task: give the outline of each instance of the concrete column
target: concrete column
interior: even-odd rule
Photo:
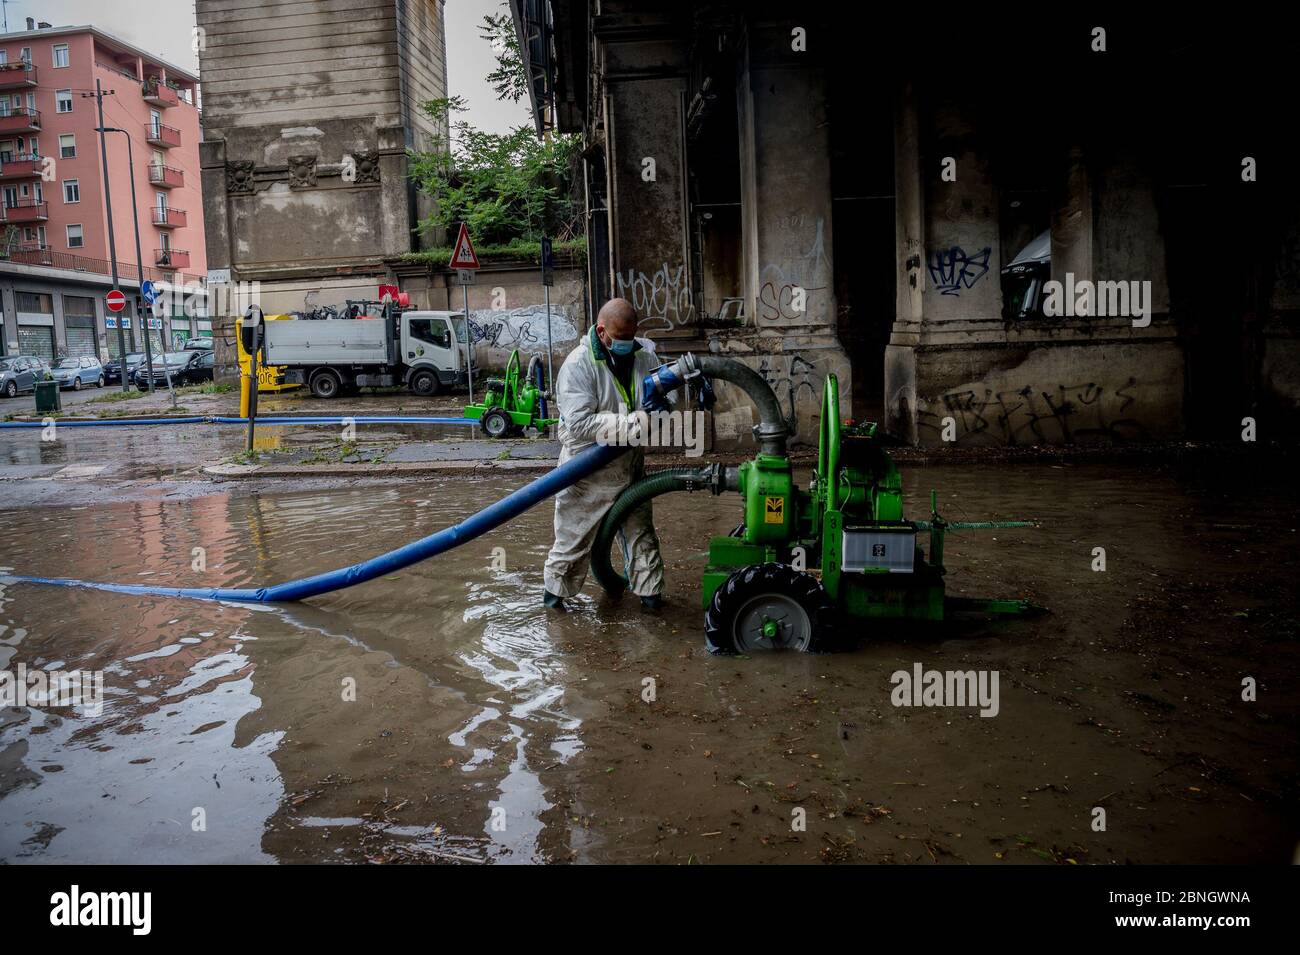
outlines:
[[[63,294],[57,286],[51,286],[51,295],[53,314],[54,331],[56,354],[67,352],[67,342],[64,309]]]
[[[816,442],[823,382],[829,372],[839,378],[842,414],[849,410],[852,392],[851,367],[837,337],[833,263],[830,149],[824,70],[818,49],[827,36],[814,27],[796,42],[789,22],[769,23],[750,21],[738,63],[737,106],[741,180],[741,264],[747,323],[756,333],[747,341],[732,337],[724,345],[736,357],[744,357],[766,377],[796,422],[800,442]]]
[[[684,77],[647,72],[652,63],[663,59],[663,50],[657,45],[619,44],[610,46],[609,58],[612,76],[608,83],[608,159],[611,238],[612,294],[630,300],[641,316],[643,333],[655,338],[692,326],[696,318],[688,262],[684,135]]]
[[[233,266],[230,237],[229,210],[226,185],[226,144],[224,140],[217,139],[200,142],[200,159],[206,258],[209,269],[229,269]]]
[[[741,157],[741,220],[744,288],[751,324],[768,329],[835,327],[835,302],[832,275],[830,152],[824,71],[812,53],[792,50],[789,24],[767,26],[751,24],[738,86]],[[803,290],[803,308],[799,308],[797,290]]]
[[[383,248],[375,251],[387,256],[396,256],[410,252],[413,247],[412,229],[416,223],[411,210],[409,181],[407,175],[406,132],[403,126],[388,126],[378,128],[379,167],[381,197],[378,205],[381,212],[380,234]]]

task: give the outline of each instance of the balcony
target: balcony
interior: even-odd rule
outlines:
[[[14,63],[0,64],[0,91],[28,89],[34,89],[37,85],[37,68],[32,64],[21,60]]]
[[[179,129],[160,123],[149,122],[144,124],[146,140],[149,144],[157,147],[170,149],[181,145],[181,135]]]
[[[40,114],[39,110],[22,107],[11,107],[8,112],[0,115],[0,134],[11,133],[39,132],[41,128]]]
[[[49,216],[49,205],[47,201],[28,198],[6,203],[0,211],[0,222],[8,224],[19,224],[45,222]]]
[[[8,160],[0,160],[0,180],[15,180],[41,177],[44,169],[44,158],[29,154],[18,156]]]
[[[54,265],[53,252],[50,246],[32,242],[19,244],[10,252],[10,256],[13,260],[22,262],[22,264],[45,265],[49,266]]]
[[[183,172],[176,168],[160,164],[149,164],[149,180],[152,185],[159,188],[175,188],[183,186],[184,182]]]
[[[153,224],[159,228],[181,228],[187,226],[187,213],[183,210],[172,208],[162,208],[154,207],[152,212]]]
[[[180,101],[179,95],[176,90],[160,82],[154,81],[145,83],[142,88],[144,100],[155,107],[166,108],[177,106]]]
[[[155,254],[155,265],[164,269],[186,269],[190,267],[190,252],[174,249],[156,249]]]

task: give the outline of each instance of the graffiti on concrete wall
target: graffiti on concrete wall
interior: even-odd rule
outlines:
[[[825,251],[824,220],[819,217],[815,223],[814,236],[808,250],[791,263],[768,265],[762,268],[756,307],[758,325],[806,323],[811,320],[825,322],[827,317],[818,315],[819,298],[831,284],[831,266]],[[789,229],[802,227],[803,216],[782,219],[778,224]]]
[[[829,369],[824,361],[810,361],[798,353],[763,355],[757,370],[772,388],[786,412],[789,421],[797,421],[801,408],[805,414],[820,409],[821,391],[823,381]]]
[[[693,322],[695,314],[694,300],[685,266],[672,267],[666,263],[649,273],[631,269],[616,274],[616,296],[631,301],[641,320],[640,333],[646,335],[659,331],[669,331]]]
[[[931,252],[928,258],[928,269],[932,284],[940,290],[941,294],[957,296],[964,289],[971,289],[989,270],[989,263],[991,255],[991,247],[986,247],[974,254],[967,253],[959,246],[954,246],[948,249]]]
[[[940,411],[918,411],[918,426],[926,443],[942,440],[946,417],[955,421],[955,442],[1016,445],[1103,440],[1112,441],[1139,440],[1146,437],[1146,429],[1131,415],[1136,409],[1140,385],[1130,376],[1122,385],[1109,389],[1096,383],[1066,384],[1045,388],[1028,385],[1014,390],[996,391],[985,387],[982,394],[973,389],[949,392],[939,397]]]
[[[471,329],[476,344],[481,343],[488,347],[509,351],[517,348],[526,352],[544,351],[547,344],[546,306],[538,304],[507,310],[471,310]],[[552,304],[551,309],[551,337],[554,345],[569,345],[577,341],[579,333],[566,307]]]

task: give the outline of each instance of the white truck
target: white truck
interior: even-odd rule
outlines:
[[[432,396],[447,388],[467,386],[474,349],[468,338],[463,312],[384,309],[381,317],[344,319],[296,319],[265,322],[264,364],[286,369],[286,381],[306,384],[314,397],[327,399],[358,388],[404,385],[417,395]],[[476,377],[478,369],[476,361],[472,367]]]

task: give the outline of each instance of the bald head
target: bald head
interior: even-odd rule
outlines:
[[[628,340],[635,337],[638,326],[637,312],[630,302],[622,298],[613,298],[604,304],[597,314],[596,329],[599,338],[608,347],[612,340]]]

